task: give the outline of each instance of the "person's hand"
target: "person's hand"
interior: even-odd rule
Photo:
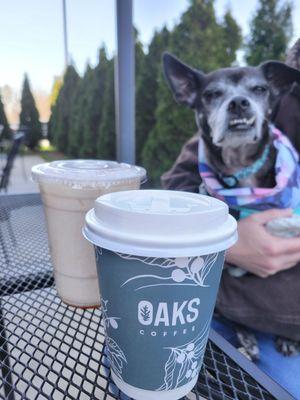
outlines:
[[[288,269],[296,265],[300,260],[300,238],[279,238],[268,233],[264,226],[267,222],[275,218],[288,217],[292,215],[292,210],[286,209],[287,210],[274,209],[253,214],[249,217],[243,219],[238,222],[238,233],[239,237],[237,243],[227,251],[226,257],[226,261],[252,273],[261,277],[267,277],[283,270]]]

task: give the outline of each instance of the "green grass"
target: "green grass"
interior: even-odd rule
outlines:
[[[50,152],[48,151],[52,152],[57,150],[56,149],[55,146],[50,144],[48,145],[40,144],[38,148],[39,151],[44,152]]]
[[[19,152],[19,154],[23,156],[36,155],[40,156],[43,159],[48,162],[65,159],[68,159],[68,157],[62,153],[56,150],[55,146],[54,146],[50,144],[41,143],[36,150],[31,150],[27,147],[26,146],[22,146]]]
[[[43,158],[45,161],[49,162],[63,159],[67,159],[67,157],[62,153],[56,150],[55,146],[52,145],[49,141],[44,139],[40,141],[37,151],[34,153],[36,154]]]
[[[46,161],[48,162],[65,159],[69,158],[64,155],[64,154],[54,150],[52,151],[46,150],[48,151],[38,151],[34,153],[38,155]]]

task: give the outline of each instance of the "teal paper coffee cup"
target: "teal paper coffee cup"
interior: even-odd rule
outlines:
[[[83,232],[85,237],[94,244],[100,288],[102,311],[112,376],[117,386],[127,395],[138,400],[169,400],[178,399],[190,392],[197,380],[204,354],[223,265],[225,252],[237,240],[236,221],[228,213],[228,208],[226,204],[216,199],[196,194],[172,191],[154,190],[141,190],[113,193],[99,197],[95,203],[95,207],[86,214],[86,222]]]

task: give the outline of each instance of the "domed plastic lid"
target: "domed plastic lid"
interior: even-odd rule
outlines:
[[[124,163],[120,163],[112,161],[98,160],[65,160],[57,161],[35,165],[32,169],[32,175],[33,179],[39,182],[51,182],[65,184],[76,188],[106,186],[121,183],[125,181],[137,180],[144,181],[146,177],[146,170],[140,167]]]
[[[228,206],[220,200],[210,197],[192,193],[158,190],[133,190],[107,194],[99,197],[95,203],[95,208],[89,211],[86,216],[86,224],[83,230],[84,236],[94,244],[113,251],[136,255],[170,257],[186,257],[203,255],[225,250],[237,241],[237,225],[235,220],[228,212]]]

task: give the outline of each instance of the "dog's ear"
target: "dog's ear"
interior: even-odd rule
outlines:
[[[173,93],[175,99],[178,103],[186,105],[194,109],[196,100],[197,93],[201,86],[201,82],[204,78],[204,74],[191,68],[182,62],[172,55],[168,53],[163,53],[163,64],[164,74],[169,86]]]
[[[289,66],[281,62],[275,61],[267,61],[259,66],[263,73],[266,79],[280,92],[291,85],[295,82],[300,83],[300,71]]]

